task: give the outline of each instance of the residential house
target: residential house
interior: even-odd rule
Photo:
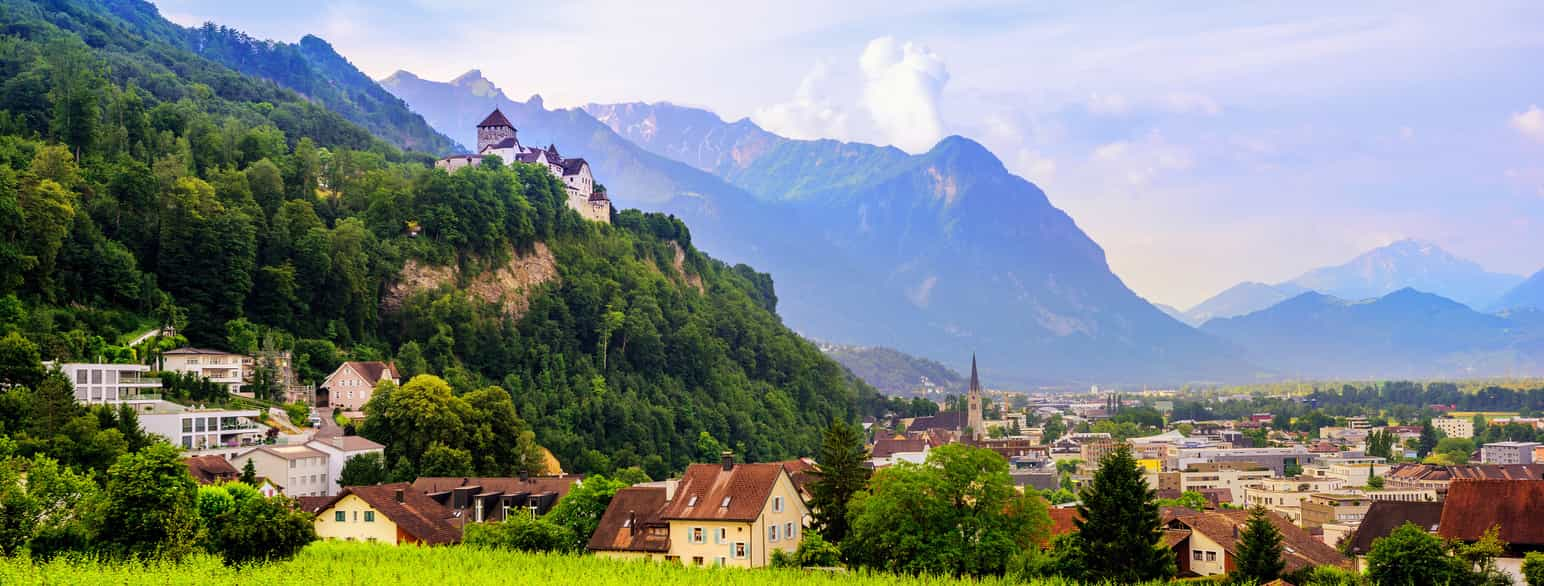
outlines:
[[[1370,506],[1352,535],[1347,548],[1358,566],[1358,571],[1366,571],[1361,565],[1364,558],[1371,550],[1373,542],[1389,535],[1396,529],[1406,523],[1413,523],[1433,534],[1437,533],[1444,503],[1436,502],[1376,501]]]
[[[259,476],[256,480],[256,486],[254,487],[262,496],[270,498],[284,494],[284,488],[268,478]],[[313,498],[327,498],[325,497],[310,497]]]
[[[384,485],[344,487],[339,494],[319,502],[315,499],[301,500],[302,507],[316,515],[314,523],[317,534],[320,539],[390,543],[394,545],[440,545],[460,542],[462,530],[453,522],[454,512],[414,489],[407,482]]]
[[[266,440],[270,427],[257,422],[260,412],[255,409],[230,409],[187,406],[161,400],[136,405],[135,409],[142,429],[165,438],[171,443],[189,451],[230,449],[252,446]]]
[[[358,436],[347,436],[340,435],[320,438],[307,442],[305,446],[327,455],[326,473],[331,482],[327,483],[324,494],[330,496],[338,494],[341,489],[339,482],[344,467],[349,460],[357,456],[373,453],[384,455],[384,446],[371,440]]]
[[[923,439],[892,437],[882,437],[877,439],[871,449],[870,463],[875,469],[889,466],[898,462],[905,461],[919,464],[924,462],[930,449],[929,443]]]
[[[152,403],[162,398],[158,393],[161,386],[160,379],[149,376],[150,366],[133,364],[66,363],[56,364],[62,374],[72,383],[76,401],[87,404]]]
[[[384,380],[399,384],[400,376],[394,364],[380,361],[349,361],[342,364],[322,382],[317,393],[318,406],[329,406],[345,411],[360,411],[372,395],[375,385]]]
[[[234,457],[231,464],[241,469],[248,461],[252,462],[258,475],[272,479],[282,479],[288,496],[327,496],[328,488],[335,479],[329,475],[327,453],[302,445],[264,445],[249,450]]]
[[[200,484],[215,484],[237,480],[240,472],[226,459],[217,455],[196,455],[186,457],[183,462],[187,467],[191,476]]]
[[[770,564],[772,550],[795,551],[803,537],[803,523],[809,512],[782,463],[735,464],[732,454],[725,454],[720,464],[697,464],[689,466],[679,481],[634,488],[639,490],[620,500],[614,499],[590,543],[592,551],[612,557],[656,557],[690,566],[764,567]],[[658,513],[642,509],[654,503],[662,503]],[[661,523],[666,527],[662,536],[659,531]]]
[[[242,386],[251,380],[256,361],[250,356],[219,350],[187,347],[167,351],[162,354],[162,370],[194,375],[205,378],[215,383],[225,385],[230,392],[240,391]]]
[[[1163,542],[1176,553],[1179,577],[1222,575],[1234,570],[1239,541],[1250,512],[1242,510],[1219,510],[1176,515],[1166,522]],[[1316,566],[1350,567],[1350,561],[1333,548],[1324,544],[1280,515],[1268,512],[1267,517],[1282,535],[1284,574]]]
[[[634,486],[621,489],[613,497],[610,504],[602,516],[595,531],[588,542],[587,549],[598,556],[622,559],[663,560],[670,552],[670,524],[660,517],[668,501],[669,489],[663,486]]]
[[[1507,544],[1506,553],[1496,561],[1498,568],[1509,573],[1517,583],[1522,583],[1521,566],[1524,552],[1544,550],[1544,480],[1460,480],[1452,483],[1448,490],[1438,530],[1439,537],[1467,542],[1478,541],[1490,527],[1497,527],[1499,540]]]
[[[779,462],[789,475],[804,502],[809,503],[813,495],[810,491],[810,485],[818,479],[815,474],[818,470],[818,466],[813,459],[807,457]]]
[[[459,523],[502,521],[516,514],[523,514],[533,518],[545,515],[575,486],[580,485],[582,481],[580,476],[520,477],[420,477],[412,483],[413,490],[439,503],[455,513]]]

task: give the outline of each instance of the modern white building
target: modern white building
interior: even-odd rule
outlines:
[[[231,392],[239,391],[243,385],[250,381],[255,367],[255,360],[250,356],[222,351],[187,347],[163,352],[163,370],[197,375],[216,383],[226,385]]]
[[[1534,456],[1536,451],[1542,444],[1535,442],[1496,442],[1483,445],[1481,450],[1482,454],[1482,464],[1535,464]]]
[[[328,487],[334,484],[335,477],[329,475],[327,454],[310,447],[298,445],[266,446],[257,447],[234,457],[231,463],[238,469],[243,469],[248,461],[252,462],[257,475],[281,484],[284,494],[291,497],[310,496],[329,496]]]
[[[150,368],[144,365],[132,364],[63,363],[55,365],[73,384],[75,397],[78,402],[90,404],[149,403],[157,401],[161,398],[156,392],[161,388],[161,380],[148,376]]]
[[[1458,438],[1473,438],[1475,431],[1473,420],[1468,418],[1450,417],[1438,417],[1431,420],[1432,426],[1443,432],[1447,437]]]
[[[157,401],[136,408],[141,426],[145,431],[164,437],[173,444],[192,451],[249,446],[257,445],[265,439],[270,427],[257,422],[259,411],[254,409],[225,409],[189,407],[165,401]]]

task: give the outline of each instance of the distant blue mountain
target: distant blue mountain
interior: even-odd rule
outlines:
[[[716,256],[749,263],[774,275],[782,314],[792,327],[808,336],[843,343],[884,346],[958,365],[975,350],[996,384],[1185,382],[1239,378],[1255,372],[1217,341],[1169,317],[1130,291],[1109,269],[1103,251],[1033,184],[1012,174],[986,148],[964,137],[947,137],[926,153],[911,155],[893,148],[854,143],[791,140],[769,133],[748,121],[726,122],[708,111],[665,104],[590,105],[581,110],[546,110],[539,99],[514,103],[476,73],[442,84],[401,72],[381,82],[447,135],[470,141],[471,127],[496,104],[503,109],[528,143],[556,142],[564,154],[585,156],[619,204],[681,214],[692,228],[695,244]]]
[[[1519,309],[1528,308],[1544,310],[1544,270],[1540,270],[1524,281],[1507,292],[1491,306],[1491,309],[1498,310]]]
[[[1531,315],[1501,316],[1481,313],[1441,296],[1405,288],[1374,299],[1350,301],[1316,292],[1306,292],[1261,311],[1238,317],[1211,319],[1200,329],[1238,345],[1252,361],[1285,375],[1360,379],[1403,378],[1455,378],[1544,374],[1544,322]]]
[[[1304,289],[1290,283],[1273,285],[1255,282],[1245,282],[1234,286],[1202,302],[1184,313],[1184,321],[1193,325],[1199,326],[1214,318],[1231,317],[1248,314],[1271,306],[1304,292]]]

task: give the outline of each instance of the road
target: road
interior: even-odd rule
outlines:
[[[322,420],[316,432],[315,437],[319,439],[339,436],[343,434],[343,429],[333,419],[334,408],[329,407],[315,409]]]

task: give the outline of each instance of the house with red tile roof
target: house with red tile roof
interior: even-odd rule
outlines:
[[[1480,540],[1487,530],[1493,527],[1498,528],[1498,537],[1507,544],[1507,553],[1497,560],[1497,567],[1508,572],[1520,583],[1522,558],[1526,552],[1544,550],[1544,480],[1465,480],[1454,480],[1448,488],[1437,533],[1441,538],[1470,542]]]
[[[359,411],[372,396],[375,385],[385,379],[400,385],[400,375],[393,363],[377,361],[348,361],[343,363],[320,384],[317,396],[318,406],[329,406],[346,411]]]
[[[456,525],[454,512],[414,489],[407,482],[383,485],[344,487],[338,495],[321,500],[313,496],[301,501],[302,508],[317,515],[314,522],[319,539],[377,542],[399,545],[440,545],[456,543],[461,540],[461,529]]]
[[[1166,522],[1164,529],[1164,543],[1176,553],[1179,577],[1222,575],[1233,571],[1240,538],[1250,513],[1243,510],[1218,510],[1175,515]],[[1267,513],[1267,518],[1281,533],[1283,550],[1284,574],[1316,566],[1332,566],[1350,569],[1351,561],[1329,546],[1316,539],[1307,531],[1298,527],[1285,517],[1275,513]]]

